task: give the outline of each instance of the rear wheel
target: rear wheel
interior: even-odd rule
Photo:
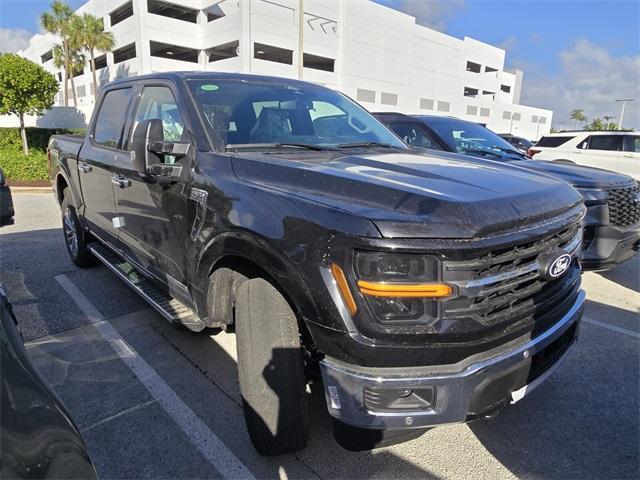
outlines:
[[[235,312],[239,379],[242,396],[245,419],[249,435],[256,450],[263,455],[269,456],[293,452],[302,449],[307,445],[309,434],[309,425],[302,350],[296,315],[280,292],[269,282],[259,277],[241,283],[237,292]]]
[[[71,196],[68,187],[63,191],[63,200],[61,205],[63,229],[65,243],[68,252],[74,264],[79,267],[86,268],[97,265],[98,259],[87,249],[87,235],[81,228]]]

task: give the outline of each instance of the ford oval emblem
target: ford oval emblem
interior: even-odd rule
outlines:
[[[569,268],[571,264],[572,258],[570,254],[565,253],[559,256],[552,261],[547,269],[547,273],[549,277],[553,278],[557,278],[563,275]]]

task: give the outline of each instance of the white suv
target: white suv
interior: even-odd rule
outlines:
[[[640,132],[600,131],[577,131],[550,134],[542,137],[528,152],[530,156],[538,160],[562,161],[606,169],[626,174],[640,181]]]

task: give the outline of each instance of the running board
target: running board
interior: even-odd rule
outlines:
[[[172,323],[183,325],[193,331],[200,331],[204,329],[205,325],[193,309],[171,296],[160,288],[152,281],[138,271],[131,263],[124,260],[107,247],[98,243],[91,243],[88,248],[103,264],[118,276],[165,318]]]

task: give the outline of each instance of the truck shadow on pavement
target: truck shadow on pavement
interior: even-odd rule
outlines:
[[[297,460],[303,463],[309,471],[322,478],[338,478],[363,479],[372,477],[393,478],[440,478],[430,472],[402,458],[390,448],[355,452],[348,451],[339,446],[333,438],[332,429],[332,419],[327,410],[321,383],[314,383],[307,395],[311,436],[307,447],[293,454],[270,457],[261,457],[250,444],[246,450],[249,457],[248,465],[253,471],[252,464],[258,463],[258,472],[268,472],[268,478],[277,478],[282,471],[290,478],[298,478],[297,471],[291,471],[291,463]],[[242,420],[243,402],[239,387],[236,361],[228,352],[235,342],[228,342],[229,338],[220,342],[218,337],[231,337],[225,333],[209,336],[216,331],[209,331],[198,335],[162,322],[152,325],[167,340],[212,383],[234,401],[238,408],[236,412],[237,417]],[[289,412],[278,410],[274,434],[282,422],[286,421]],[[273,383],[278,374],[276,370],[269,369],[264,372],[267,383]],[[274,352],[271,364],[278,365],[279,357],[288,355],[280,349]],[[258,417],[247,401],[243,403],[254,418]],[[242,436],[248,444],[249,437],[243,424]]]
[[[488,451],[516,476],[527,478],[579,479],[640,478],[640,439],[638,385],[640,381],[640,365],[637,339],[586,322],[581,326],[578,341],[566,359],[545,383],[518,403],[507,407],[493,420],[470,423],[469,427]],[[586,311],[589,317],[607,323],[602,313],[618,319],[638,317],[631,312],[587,300]]]

